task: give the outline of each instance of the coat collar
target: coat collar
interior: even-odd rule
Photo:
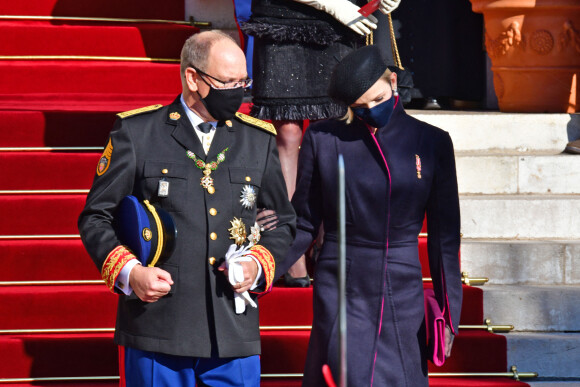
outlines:
[[[228,126],[225,122],[218,122],[216,129],[216,132],[212,141],[207,157],[208,160],[214,160],[217,156],[217,154],[221,152],[225,149],[234,146],[235,138],[234,128],[234,124],[232,122],[232,126]]]
[[[376,134],[388,132],[391,128],[396,127],[403,116],[406,115],[402,102],[398,96],[390,118],[388,122],[384,127],[378,128]]]
[[[178,142],[186,149],[191,151],[201,158],[205,158],[205,153],[199,140],[195,134],[194,129],[184,110],[180,101],[179,95],[169,107],[167,111],[166,124],[167,125],[173,128],[171,135]]]

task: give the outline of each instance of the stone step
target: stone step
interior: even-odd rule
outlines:
[[[484,301],[484,316],[494,322],[514,325],[516,331],[556,332],[573,331],[580,331],[580,315],[577,310],[580,303],[580,285],[574,285],[487,285],[483,287]],[[579,346],[578,351],[580,351],[580,335],[579,340]]]
[[[568,382],[563,381],[557,382],[538,382],[537,387],[580,386],[580,333],[524,333],[512,332],[505,335],[508,349],[508,364],[516,364],[519,371],[536,372],[540,378],[567,379],[565,378],[575,379]],[[546,383],[557,383],[552,385]],[[535,382],[532,386],[536,386]]]
[[[469,153],[456,153],[456,159],[459,193],[464,194],[580,194],[580,156],[568,154],[548,155],[507,155],[503,154],[493,155],[488,154],[482,155],[473,155]]]
[[[574,240],[561,241],[555,240],[509,240],[475,239],[463,238],[461,246],[461,260],[462,270],[475,277],[489,277],[489,284],[516,285],[520,284],[539,285],[580,285],[580,240]]]
[[[461,231],[464,238],[532,239],[556,239],[563,240],[580,239],[580,195],[464,195],[460,197],[461,217]]]
[[[530,152],[545,152],[558,153],[562,152],[569,141],[580,137],[580,114],[525,114],[492,112],[442,111],[409,110],[410,114],[416,118],[441,128],[449,132],[452,138],[456,151],[506,151],[524,154]]]

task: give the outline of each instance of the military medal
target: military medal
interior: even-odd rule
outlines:
[[[258,244],[261,238],[260,226],[256,221],[254,225],[250,229],[250,234],[248,237],[248,239],[250,243],[250,245],[254,245]]]
[[[161,178],[163,179],[159,180],[158,187],[158,197],[168,197],[169,191],[169,180],[168,182],[165,178]]]
[[[252,208],[256,200],[256,193],[254,187],[249,185],[245,185],[242,190],[241,194],[240,198],[241,197],[240,201],[244,208],[248,209]]]
[[[422,178],[421,173],[421,160],[418,154],[415,155],[416,160],[416,164],[417,178],[420,179]]]
[[[217,155],[216,160],[206,163],[202,160],[197,157],[194,153],[187,149],[187,157],[193,160],[196,166],[203,171],[203,176],[200,180],[200,185],[205,189],[211,194],[215,193],[215,189],[213,185],[213,179],[211,176],[211,172],[217,169],[221,162],[225,161],[225,154],[230,148],[226,148]]]
[[[235,244],[241,246],[245,242],[247,234],[246,233],[246,229],[245,225],[241,219],[234,217],[234,219],[230,221],[232,227],[227,230],[230,232],[230,238],[228,239],[233,239]]]

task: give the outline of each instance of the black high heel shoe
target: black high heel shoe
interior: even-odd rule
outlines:
[[[298,277],[296,278],[291,276],[291,275],[287,273],[285,274],[284,275],[284,279],[286,287],[293,287],[306,288],[310,286],[310,278],[307,274],[305,277]]]

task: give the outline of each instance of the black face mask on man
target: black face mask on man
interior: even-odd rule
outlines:
[[[201,101],[210,115],[218,121],[223,121],[232,118],[240,107],[242,103],[244,95],[244,88],[240,87],[224,89],[217,89],[210,86],[210,91],[204,99],[200,97]]]
[[[205,98],[202,98],[198,89],[197,93],[201,101],[210,115],[218,121],[224,121],[233,117],[242,104],[244,93],[244,88],[243,86],[231,88],[216,88],[209,83],[200,75],[200,79],[209,86],[209,91]],[[194,68],[199,73],[211,77],[210,75]]]

